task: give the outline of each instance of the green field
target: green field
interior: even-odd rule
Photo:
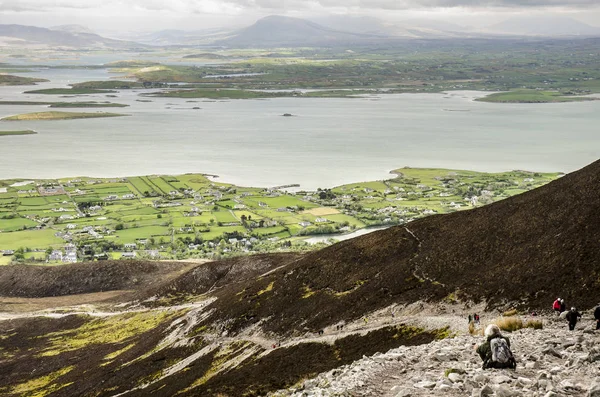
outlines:
[[[11,232],[20,230],[25,229],[32,228],[38,225],[38,223],[25,218],[4,219],[0,217],[0,231],[5,232]]]
[[[6,117],[1,119],[3,121],[12,121],[35,120],[65,120],[78,119],[93,118],[112,117],[127,116],[124,114],[102,112],[93,113],[75,112],[69,112],[49,111],[47,112],[39,112],[23,114]]]
[[[0,250],[5,249],[16,249],[23,247],[44,249],[50,247],[58,246],[65,243],[65,241],[59,238],[54,236],[55,231],[51,229],[47,229],[43,230],[20,231],[0,233]]]
[[[62,178],[60,182],[72,197],[62,194],[39,196],[38,187],[57,187],[58,181],[37,180],[20,187],[11,187],[17,180],[0,181],[0,186],[6,186],[7,191],[0,194],[0,249],[61,247],[69,240],[78,246],[93,245],[96,252],[112,252],[122,250],[124,244],[145,240],[149,248],[160,249],[163,257],[186,258],[189,244],[204,244],[194,255],[210,255],[216,248],[207,244],[225,240],[218,250],[222,253],[246,252],[248,244],[228,244],[230,238],[257,238],[255,252],[280,249],[285,242],[298,243],[297,236],[346,232],[370,226],[401,224],[434,213],[445,213],[477,207],[535,188],[556,179],[560,174],[513,171],[495,174],[461,170],[403,168],[394,171],[390,180],[360,182],[312,192],[301,192],[296,195],[270,189],[250,188],[214,182],[199,174],[94,179],[88,178]],[[132,192],[137,198],[129,199],[122,197]],[[35,191],[17,195],[18,190]],[[232,209],[242,203],[245,209]],[[42,230],[22,230],[38,227]],[[273,237],[281,239],[278,243]]]

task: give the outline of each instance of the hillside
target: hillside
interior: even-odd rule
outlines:
[[[71,29],[62,30],[56,30],[31,26],[11,24],[0,24],[0,35],[3,39],[3,44],[9,46],[33,47],[37,48],[50,47],[70,48],[81,49],[90,48],[99,49],[103,48],[118,49],[131,49],[144,47],[143,45],[136,43],[111,39],[103,37],[93,33],[84,32]]]
[[[600,36],[600,27],[589,25],[572,18],[561,16],[524,16],[510,18],[502,22],[490,26],[487,31],[506,34],[530,36],[545,36],[549,37],[566,36]]]
[[[298,46],[311,45],[325,45],[333,43],[344,43],[363,42],[376,38],[380,41],[384,36],[353,33],[334,30],[304,19],[280,16],[269,16],[259,20],[249,27],[233,32],[230,37],[215,42],[214,44],[232,47],[250,47],[254,46],[261,47]]]
[[[557,295],[584,311],[596,305],[600,267],[600,161],[540,188],[475,210],[433,216],[353,239],[305,255],[283,254],[242,257],[198,265],[178,276],[161,277],[158,282],[130,282],[145,267],[134,262],[114,262],[106,265],[78,264],[63,271],[34,267],[0,268],[0,293],[6,306],[18,298],[21,305],[32,304],[32,297],[132,288],[137,290],[110,303],[58,308],[48,318],[48,312],[26,312],[0,316],[0,386],[0,393],[11,397],[35,393],[46,396],[198,396],[255,396],[292,386],[299,381],[350,363],[363,357],[401,346],[416,346],[447,338],[452,331],[465,333],[459,322],[468,312],[488,310],[482,317],[493,318],[495,309],[520,308],[523,312],[547,310]],[[65,295],[75,302],[83,295]],[[79,286],[69,291],[71,282]],[[448,341],[444,346],[459,346]],[[37,369],[31,373],[32,361]]]

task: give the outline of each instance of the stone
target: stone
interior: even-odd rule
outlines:
[[[496,384],[509,383],[511,380],[511,378],[505,375],[500,375],[493,378],[493,382]]]
[[[538,361],[532,361],[534,362],[529,362],[525,364],[525,368],[528,369],[539,369],[540,367],[540,365]]]
[[[545,397],[557,397],[558,395],[558,394],[552,391],[547,392],[544,396]]]
[[[404,389],[400,391],[394,396],[397,397],[411,397],[413,395],[411,391],[408,389]]]
[[[493,390],[489,385],[485,385],[484,387],[480,389],[479,396],[480,397],[487,397],[493,395],[494,391]]]
[[[558,367],[554,367],[550,369],[550,373],[553,375],[555,375],[561,372],[562,370],[562,368],[557,366]]]
[[[489,381],[488,377],[481,373],[477,373],[473,378],[474,381],[481,384],[486,383]]]
[[[419,382],[414,385],[415,387],[420,388],[433,389],[436,385],[436,383],[435,382],[427,381],[423,381]]]
[[[542,350],[543,355],[544,354],[551,355],[558,358],[562,358],[562,354],[557,351],[553,348],[551,347],[549,347]]]
[[[589,390],[587,394],[587,397],[600,397],[600,383],[596,382],[598,383],[593,384],[591,388]]]
[[[524,377],[518,377],[517,382],[518,385],[523,386],[528,386],[532,384],[533,383],[532,380],[529,379]]]
[[[512,397],[516,395],[516,392],[512,390],[512,389],[505,385],[500,385],[496,390],[496,394],[494,394],[498,397]]]
[[[448,379],[453,383],[456,383],[462,381],[463,377],[463,376],[457,373],[451,373],[448,375]]]

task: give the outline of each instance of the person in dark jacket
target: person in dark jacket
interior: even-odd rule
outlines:
[[[596,330],[600,329],[600,303],[599,303],[594,312],[594,317],[596,321]]]
[[[564,299],[560,299],[560,313],[564,313],[562,312],[566,311],[566,305],[564,301]]]
[[[476,345],[476,351],[483,361],[483,369],[492,368],[507,368],[516,369],[516,362],[512,356],[512,352],[510,352],[510,340],[502,335],[498,326],[494,324],[490,324],[486,329],[484,333],[486,337],[486,342],[477,347]],[[494,362],[492,350],[492,341],[497,338],[503,339],[508,347],[510,356],[510,360],[506,363]]]
[[[569,330],[574,330],[578,320],[583,316],[579,313],[575,307],[572,307],[570,311],[567,313],[566,318],[569,324]]]

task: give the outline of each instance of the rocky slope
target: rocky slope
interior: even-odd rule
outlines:
[[[509,338],[518,363],[517,370],[481,369],[481,360],[473,349],[472,343],[480,343],[484,337],[465,335],[413,347],[405,346],[362,359],[307,380],[297,387],[272,393],[272,397],[386,396],[393,397],[424,396],[493,396],[504,397],[600,396],[600,333],[592,330],[589,319],[583,321],[575,331],[568,331],[565,322],[547,318],[543,330],[524,329],[511,333],[505,333]]]

